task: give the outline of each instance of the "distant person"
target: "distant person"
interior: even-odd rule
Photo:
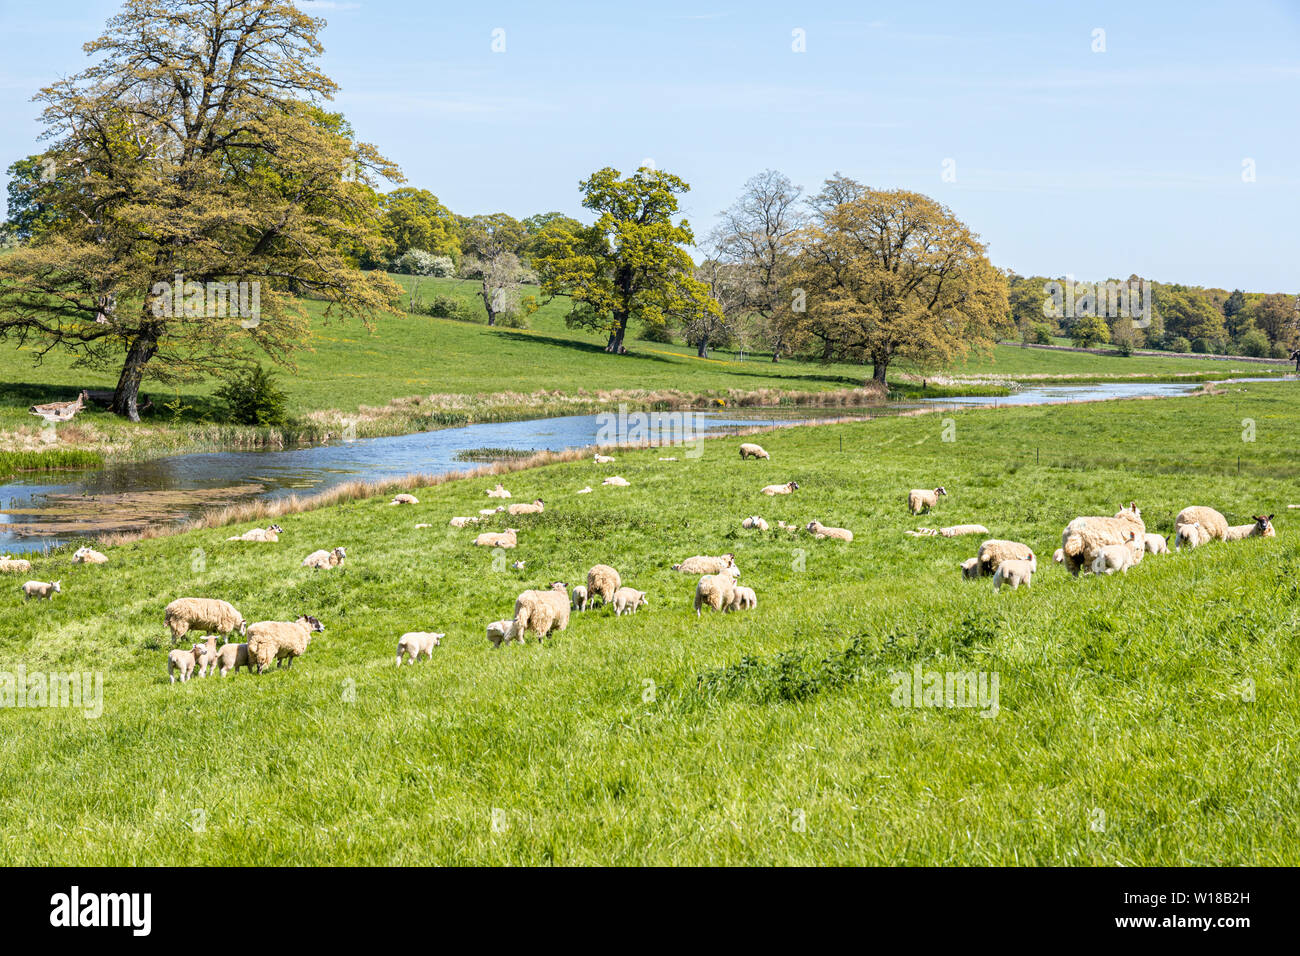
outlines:
[[[1288,358],[1296,364],[1296,372],[1300,374],[1300,349],[1295,349],[1290,354]]]

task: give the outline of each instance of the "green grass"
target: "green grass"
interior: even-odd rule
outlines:
[[[1203,380],[1243,377],[1272,377],[1286,374],[1293,370],[1285,363],[1275,365],[1242,361],[1218,360],[1138,354],[1127,357],[1079,352],[1024,348],[1017,345],[1003,344],[995,347],[990,357],[976,356],[967,362],[955,365],[945,373],[957,377],[981,376],[1023,381],[1045,380],[1079,384],[1100,381],[1127,380],[1160,380],[1179,377]]]
[[[1300,538],[1286,505],[1296,500],[1299,407],[1292,384],[1249,384],[1217,396],[953,413],[774,431],[759,438],[773,460],[740,462],[733,439],[705,442],[703,458],[659,463],[659,450],[618,452],[616,465],[558,464],[502,477],[517,500],[546,499],[545,514],[510,519],[522,531],[517,551],[496,557],[445,521],[486,505],[486,477],[421,489],[419,506],[392,508],[383,497],[282,518],[278,545],[226,543],[243,525],[112,547],[108,566],[72,566],[68,550],[36,561],[33,577],[63,579],[63,595],[24,606],[15,586],[0,590],[0,670],[104,672],[104,714],[93,721],[69,710],[0,709],[0,864],[519,863],[1295,864],[1300,861],[1300,706]],[[251,621],[313,612],[328,628],[291,670],[166,684],[162,605],[182,594],[229,597]],[[1065,523],[1078,514],[1110,514],[1135,497],[1151,527],[1169,534],[1174,514],[1188,503],[1215,505],[1237,523],[1261,510],[1277,513],[1278,536],[1148,559],[1124,577],[1072,579],[1049,559]],[[595,562],[612,562],[652,603],[632,618],[599,609],[578,616],[546,645],[491,649],[482,627],[508,614],[520,589],[581,579]],[[963,582],[957,567],[979,540],[909,538],[903,530],[966,521],[1034,546],[1042,563],[1032,589],[994,595],[987,581]],[[999,675],[999,713],[891,706],[893,672],[981,671]],[[690,607],[695,579],[667,569],[686,555],[732,551],[760,601],[756,611],[696,618]],[[750,513],[802,524],[815,517],[856,531],[852,545],[738,527]],[[433,661],[396,670],[396,637],[410,629],[448,632]],[[907,488],[947,486],[937,514],[915,519],[903,507]],[[298,564],[309,550],[339,545],[350,555],[342,570],[312,573]],[[789,498],[767,499],[757,489],[794,478],[802,488]],[[611,471],[632,481],[626,489],[599,486]]]
[[[0,451],[0,478],[20,472],[36,472],[96,468],[102,467],[104,463],[103,457],[97,453],[73,449],[55,449],[46,451],[36,451],[14,452]]]

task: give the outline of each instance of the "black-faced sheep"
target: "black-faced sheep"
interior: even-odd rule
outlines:
[[[946,491],[942,486],[932,490],[916,489],[909,491],[908,498],[908,506],[911,513],[916,514],[929,511],[937,505],[938,497],[946,495]]]
[[[241,614],[229,603],[223,600],[195,598],[181,598],[168,603],[164,612],[164,622],[171,632],[173,644],[189,633],[204,635],[220,635],[225,642],[237,628],[242,635],[246,632],[246,626]]]
[[[325,630],[320,620],[308,615],[301,615],[294,622],[266,621],[257,622],[248,626],[248,655],[258,674],[263,674],[274,660],[277,667],[285,666],[292,667],[293,660],[304,653],[311,641],[313,633],[320,633]]]
[[[798,482],[792,481],[785,484],[773,485],[766,486],[761,489],[761,493],[770,496],[790,494],[799,488]]]
[[[1250,537],[1274,537],[1276,533],[1271,522],[1274,516],[1270,514],[1266,516],[1261,515],[1253,516],[1253,523],[1251,524],[1228,527],[1223,540],[1228,541],[1235,541]]]

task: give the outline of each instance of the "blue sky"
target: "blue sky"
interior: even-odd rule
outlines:
[[[916,189],[944,201],[988,242],[994,263],[1026,273],[1096,278],[1134,273],[1162,280],[1258,291],[1300,291],[1300,3],[1261,0],[1226,3],[785,3],[663,0],[653,3],[461,3],[342,0],[301,5],[326,18],[324,68],[343,88],[336,102],[361,135],[401,165],[411,185],[428,188],[460,213],[503,211],[519,216],[554,209],[579,215],[577,180],[605,164],[630,172],[646,158],[692,183],[683,211],[700,235],[752,174],[772,166],[811,189],[836,169],[875,187]],[[0,0],[0,166],[37,150],[37,108],[28,99],[40,85],[84,67],[82,45],[119,6],[112,0]],[[805,31],[806,51],[792,50],[795,29]],[[504,30],[505,52],[492,51],[496,29]],[[1104,30],[1105,51],[1094,52],[1096,29]],[[1248,159],[1256,179],[1242,181]]]

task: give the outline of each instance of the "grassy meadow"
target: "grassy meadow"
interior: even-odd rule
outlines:
[[[69,549],[38,560],[31,576],[64,582],[54,601],[24,603],[15,585],[0,590],[0,672],[103,672],[103,715],[90,720],[74,709],[0,709],[0,864],[665,864],[1295,864],[1300,861],[1300,673],[1300,542],[1288,503],[1298,503],[1294,384],[1250,384],[1192,398],[935,414],[773,431],[758,437],[773,460],[741,462],[734,438],[704,442],[703,454],[624,449],[608,467],[578,460],[500,476],[517,501],[545,498],[545,514],[509,519],[521,531],[518,550],[493,555],[446,521],[486,506],[490,477],[419,489],[420,505],[391,508],[382,496],[285,517],[279,544],[226,542],[250,523],[113,546],[107,566],[72,565]],[[226,597],[251,621],[314,613],[327,627],[293,669],[167,684],[162,606],[180,595]],[[1078,514],[1109,514],[1136,498],[1151,529],[1168,533],[1185,504],[1214,505],[1236,523],[1274,511],[1278,535],[1147,559],[1125,576],[1073,579],[1050,561],[1064,525]],[[595,562],[611,563],[651,600],[635,617],[589,610],[546,643],[493,649],[482,634],[524,588],[580,582]],[[957,566],[980,540],[912,538],[904,530],[973,521],[1035,548],[1041,563],[1032,588],[995,595],[988,581],[963,581]],[[919,666],[926,672],[979,672],[999,678],[996,716],[969,709],[893,706],[894,678]],[[696,578],[668,570],[685,556],[733,551],[758,609],[697,619],[690,607]],[[395,669],[395,640],[408,629],[447,632],[432,661]],[[856,532],[851,545],[776,529],[815,518]],[[944,484],[950,492],[932,516],[909,516],[905,491]],[[341,545],[350,558],[328,573],[299,567],[308,551]],[[760,487],[795,479],[801,488],[788,498],[765,498]],[[748,514],[765,516],[770,533],[741,531]],[[601,487],[607,474],[623,474],[630,488]]]

